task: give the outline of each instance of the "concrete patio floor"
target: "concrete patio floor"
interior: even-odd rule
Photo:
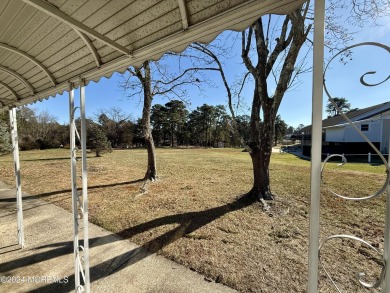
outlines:
[[[74,279],[72,217],[70,213],[54,205],[24,194],[25,198],[23,202],[24,218],[25,248],[21,249],[17,242],[17,227],[15,190],[11,187],[0,181],[0,292],[74,292]],[[90,260],[91,292],[130,292],[134,293],[143,292],[153,293],[200,292],[227,293],[236,291],[217,283],[206,281],[203,276],[161,256],[150,254],[142,248],[118,236],[95,225],[89,224],[90,243]]]

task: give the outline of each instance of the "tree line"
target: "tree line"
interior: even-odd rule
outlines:
[[[171,147],[186,146],[215,147],[222,145],[226,147],[243,147],[242,141],[247,142],[250,137],[250,117],[246,115],[239,115],[235,117],[235,124],[238,131],[234,131],[232,118],[223,105],[213,105],[203,104],[191,112],[182,100],[172,100],[164,104],[156,104],[151,107],[151,121],[152,135],[157,147],[167,146]],[[134,120],[122,110],[118,108],[102,109],[92,118],[86,118],[87,136],[87,147],[99,155],[114,148],[121,149],[146,146],[142,129],[142,119]],[[17,110],[18,136],[20,150],[45,149],[64,147],[69,147],[69,124],[61,124],[47,110],[37,114],[34,109],[27,107],[22,107]],[[2,139],[2,148],[5,154],[10,151],[9,124],[8,111],[3,111],[0,117],[0,131]],[[278,116],[275,126],[276,138],[275,143],[282,140],[285,134],[294,131],[294,127],[289,126]],[[76,119],[76,126],[80,130],[80,119]]]
[[[157,103],[151,107],[151,123],[152,133],[156,146],[193,146],[214,147],[221,143],[227,147],[242,147],[250,138],[250,115],[239,115],[233,118],[228,114],[224,105],[212,105],[204,104],[192,111],[188,110],[185,103],[180,100],[172,100],[163,105]],[[146,146],[142,129],[142,119],[134,120],[119,108],[111,108],[98,111],[93,119],[86,119],[87,132],[88,138],[87,147],[95,151],[98,155],[113,148],[120,149]],[[69,147],[69,124],[62,125],[47,110],[37,114],[34,109],[27,107],[22,107],[17,110],[17,115],[19,146],[21,150],[44,149],[63,147]],[[7,110],[0,114],[0,155],[11,152],[9,128],[9,115]],[[275,122],[275,131],[274,144],[280,143],[286,134],[300,133],[300,129],[305,126],[301,124],[295,128],[287,125],[283,119],[278,115]],[[352,109],[346,98],[337,98],[333,100],[342,111],[354,111],[358,108]],[[326,109],[329,118],[338,114],[335,106],[328,102]],[[76,123],[80,130],[80,121],[76,119]],[[234,130],[233,123],[238,130]]]

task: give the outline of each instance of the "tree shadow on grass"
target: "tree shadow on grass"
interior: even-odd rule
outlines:
[[[23,200],[29,200],[42,198],[60,194],[65,193],[69,193],[73,191],[70,189],[66,189],[64,190],[60,190],[34,195],[23,195]],[[124,185],[129,185],[137,183],[142,182],[145,180],[143,179],[138,179],[136,180],[128,181],[109,184],[97,185],[93,186],[89,186],[88,189],[95,189],[111,187],[119,186]],[[2,198],[1,197],[0,202],[16,202],[16,198],[14,197],[9,197],[7,198]],[[82,189],[77,189],[80,190]]]
[[[251,205],[257,201],[246,195],[238,198],[233,202],[220,206],[202,211],[184,213],[161,217],[120,231],[118,234],[125,238],[129,238],[137,234],[162,226],[172,224],[178,224],[177,227],[153,239],[141,246],[119,255],[113,257],[90,268],[90,278],[91,282],[95,281],[122,270],[128,266],[136,263],[174,242],[185,235],[193,232],[223,216],[231,212],[239,210]],[[37,248],[40,249],[51,247],[55,247],[54,249],[36,254],[34,254],[0,265],[0,272],[2,273],[60,256],[67,254],[71,254],[73,250],[73,241],[63,242],[45,245]],[[74,275],[68,277],[69,282],[65,284],[55,283],[49,284],[28,292],[66,292],[74,290]],[[121,240],[121,238],[110,235],[90,239],[90,248]]]
[[[48,161],[65,160],[70,160],[70,157],[59,157],[57,158],[36,158],[32,159],[34,158],[28,159],[20,159],[21,162],[26,162],[43,161]],[[78,162],[80,159],[81,161],[81,157],[77,157]],[[90,159],[89,156],[88,159]]]
[[[225,215],[231,212],[236,211],[251,205],[257,201],[253,197],[246,195],[241,196],[234,201],[221,206],[202,211],[184,213],[166,216],[155,219],[129,228],[123,230],[117,233],[124,238],[130,238],[136,235],[161,226],[172,224],[178,224],[177,227],[146,243],[142,246],[150,252],[154,253],[173,242],[185,235],[191,233]]]

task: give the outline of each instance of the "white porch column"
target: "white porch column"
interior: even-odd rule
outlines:
[[[86,134],[85,111],[85,93],[84,82],[80,82],[80,107],[75,108],[74,101],[74,90],[72,85],[69,91],[70,134],[71,173],[72,197],[73,226],[74,258],[75,280],[75,293],[83,292],[90,293],[89,253],[88,219],[88,205],[87,182],[86,148]],[[82,150],[82,189],[81,194],[77,189],[77,159],[76,135],[79,138]],[[81,123],[81,137],[78,133],[75,122],[75,113],[78,108],[80,109]],[[80,233],[83,237],[83,245],[80,244]],[[83,219],[81,224],[78,219]]]
[[[318,267],[319,261],[318,257],[319,239],[320,205],[321,171],[322,128],[323,89],[324,49],[324,26],[325,0],[315,0],[315,7],[314,36],[313,61],[313,72],[312,105],[312,135],[311,158],[311,190],[310,215],[309,257],[308,268],[309,272],[308,293],[318,293]]]
[[[10,125],[12,141],[13,149],[14,167],[15,171],[16,191],[17,213],[17,224],[18,244],[24,247],[24,238],[23,217],[22,196],[21,183],[20,166],[19,153],[18,138],[17,127],[16,112],[16,108],[9,108],[10,121]]]
[[[78,221],[78,197],[77,188],[76,159],[77,154],[76,143],[76,133],[75,118],[74,95],[74,90],[71,85],[69,93],[69,99],[70,129],[70,144],[71,166],[71,178],[72,200],[73,228],[73,235],[74,257],[75,283],[75,287],[76,293],[80,285],[80,267],[78,262],[79,260],[79,243],[78,232],[79,228]]]
[[[85,110],[85,82],[83,79],[80,83],[80,100],[81,122],[81,137],[82,159],[82,190],[83,204],[82,208],[83,216],[84,243],[83,252],[84,267],[85,279],[85,292],[88,293],[90,292],[90,283],[89,260],[89,244],[88,221],[88,200],[87,177],[87,170],[86,147],[86,139],[87,141],[86,133]]]

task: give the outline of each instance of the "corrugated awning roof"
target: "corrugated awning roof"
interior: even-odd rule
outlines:
[[[23,105],[50,97],[69,89],[70,83],[78,84],[81,78],[87,83],[92,80],[97,81],[102,77],[109,77],[115,72],[124,72],[128,66],[140,66],[144,60],[156,60],[167,51],[181,52],[193,41],[210,42],[224,29],[243,30],[261,15],[270,13],[285,14],[302,4],[302,0],[173,0],[111,0],[1,0],[0,5],[0,107]]]

